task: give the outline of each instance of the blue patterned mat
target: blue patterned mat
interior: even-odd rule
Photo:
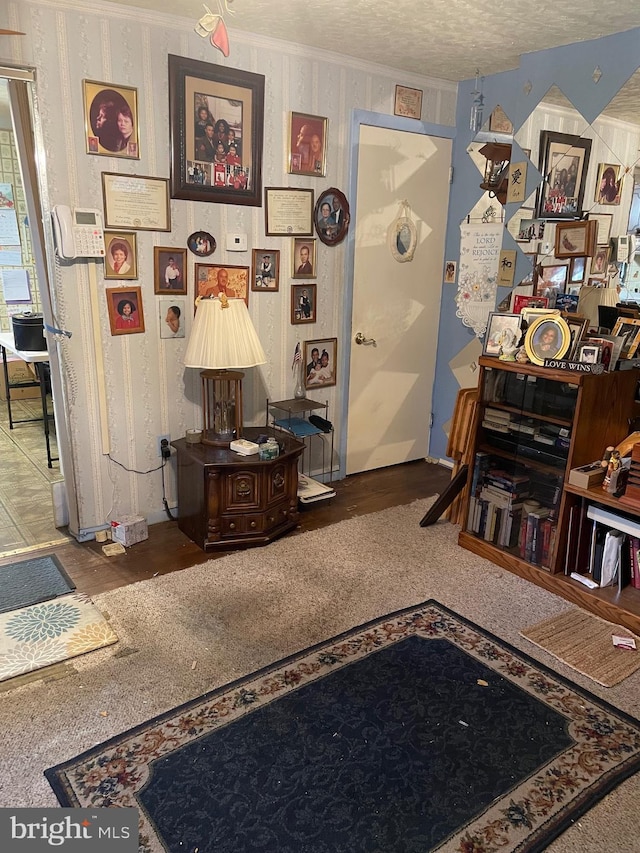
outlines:
[[[55,555],[50,555],[18,561],[0,567],[0,613],[5,613],[55,598],[75,590],[75,586]]]

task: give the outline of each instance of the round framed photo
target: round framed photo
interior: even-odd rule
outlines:
[[[547,314],[539,317],[527,328],[524,344],[526,353],[532,363],[541,367],[546,359],[562,359],[568,351],[572,342],[571,333],[567,322],[559,314]]]
[[[319,238],[324,244],[331,246],[339,244],[346,236],[350,220],[350,212],[347,200],[343,193],[335,188],[330,188],[319,195],[314,214],[314,225]]]
[[[191,234],[188,239],[188,247],[191,252],[200,257],[206,257],[212,255],[216,249],[216,242],[212,235],[204,231],[198,231]]]

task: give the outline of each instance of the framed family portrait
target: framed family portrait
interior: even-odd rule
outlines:
[[[555,245],[554,254],[556,258],[567,258],[583,256],[592,256],[596,248],[597,224],[594,220],[583,220],[563,223],[557,223],[555,230]]]
[[[115,85],[88,80],[83,80],[83,93],[85,124],[86,152],[91,154],[140,160],[137,94],[137,90],[130,87]]]
[[[315,238],[294,238],[292,250],[292,271],[291,276],[295,279],[316,277],[316,242]]]
[[[199,257],[206,257],[211,255],[215,252],[217,245],[215,238],[209,232],[203,231],[197,231],[188,236],[187,245],[190,251]]]
[[[262,206],[262,164],[265,79],[262,75],[169,54],[169,106],[171,145],[171,198]]]
[[[622,184],[621,167],[619,164],[614,164],[600,163],[598,166],[598,171],[596,183],[595,200],[598,204],[607,205],[619,205]]]
[[[158,303],[160,330],[160,338],[164,339],[185,338],[186,298],[164,297],[157,302]]]
[[[289,134],[288,172],[292,174],[299,174],[313,176],[325,176],[326,169],[327,118],[296,112],[290,113]]]
[[[170,294],[187,294],[186,268],[187,252],[184,248],[154,247],[154,291],[155,295]]]
[[[317,295],[317,284],[303,284],[297,285],[293,284],[291,288],[291,324],[315,323],[317,319],[316,313]]]
[[[304,341],[305,388],[311,389],[321,386],[329,386],[336,385],[337,357],[337,337],[324,339]]]
[[[541,367],[546,359],[562,359],[568,351],[572,343],[570,330],[565,319],[558,314],[540,317],[529,326],[526,333],[524,345],[526,353],[532,363]]]
[[[138,278],[136,232],[115,232],[104,231],[105,255],[104,278],[108,280],[134,280]]]
[[[346,236],[350,220],[350,214],[349,205],[346,198],[342,192],[335,188],[330,188],[319,195],[315,206],[314,217],[314,225],[319,238],[324,244],[330,246],[339,244]]]
[[[214,297],[223,293],[229,298],[242,298],[248,306],[249,280],[249,267],[230,265],[204,264],[195,264],[195,297]]]
[[[280,251],[272,249],[252,249],[252,273],[251,290],[259,292],[270,291],[275,292],[279,290],[280,260]]]
[[[109,288],[105,290],[110,324],[111,334],[116,335],[143,333],[145,329],[142,303],[141,288],[138,286],[129,288]]]
[[[578,219],[582,214],[582,207],[592,142],[590,139],[543,129],[540,134],[539,163],[538,169],[545,179],[537,195],[536,217],[546,219]]]

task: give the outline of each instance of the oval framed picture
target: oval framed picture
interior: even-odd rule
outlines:
[[[415,225],[409,217],[405,216],[399,216],[391,225],[388,232],[388,238],[390,251],[395,260],[401,263],[412,261],[417,244],[417,230]]]
[[[562,359],[568,351],[572,342],[570,329],[566,321],[558,314],[547,314],[539,317],[527,328],[524,344],[526,353],[532,363],[539,366],[544,364],[545,359]]]
[[[200,257],[206,257],[212,255],[216,249],[216,241],[210,233],[203,231],[196,231],[189,236],[188,241],[188,247],[191,252]]]
[[[349,205],[346,198],[342,192],[335,188],[329,188],[320,194],[315,206],[314,217],[314,225],[319,238],[325,245],[333,246],[338,244],[344,240],[348,230],[350,219]]]

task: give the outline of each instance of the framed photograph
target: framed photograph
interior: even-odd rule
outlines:
[[[173,297],[164,297],[158,301],[159,318],[160,328],[160,339],[185,338],[186,299]]]
[[[559,310],[552,308],[535,308],[526,306],[521,309],[520,314],[522,318],[522,326],[526,329],[530,327],[530,325],[542,316],[560,314]]]
[[[539,158],[539,170],[545,180],[537,195],[536,214],[538,218],[551,219],[578,219],[582,214],[582,206],[592,141],[578,136],[543,130],[540,135]]]
[[[182,248],[162,247],[154,247],[154,291],[155,295],[170,294],[187,294],[186,270],[187,266],[187,250]]]
[[[223,292],[228,298],[242,298],[248,306],[249,280],[249,267],[227,265],[195,264],[195,297],[217,296]]]
[[[548,308],[549,301],[548,297],[543,297],[527,295],[514,295],[513,304],[513,313],[520,314],[522,310],[528,307],[533,308]]]
[[[491,113],[489,121],[489,131],[495,133],[513,134],[513,125],[500,105],[497,105]]]
[[[620,358],[625,359],[630,359],[635,357],[640,341],[640,321],[633,318],[619,317],[614,326],[611,333],[614,336],[625,335],[626,339],[621,351]]]
[[[619,205],[622,184],[621,167],[619,164],[614,164],[600,163],[598,166],[595,195],[595,200],[598,204],[607,205]]]
[[[581,343],[578,348],[577,360],[582,363],[598,364],[600,360],[600,346],[595,344],[585,343]]]
[[[571,345],[571,333],[565,319],[558,314],[541,316],[528,327],[525,337],[525,351],[531,362],[541,367],[546,359],[563,359]]]
[[[106,156],[133,159],[140,159],[137,96],[137,89],[88,80],[83,80],[83,93],[85,124],[86,152]]]
[[[336,385],[337,357],[337,338],[330,338],[314,340],[304,342],[305,388],[311,389],[321,386],[329,386]]]
[[[262,204],[262,164],[265,79],[263,75],[169,54],[169,106],[171,145],[171,197],[199,201],[257,206]]]
[[[597,223],[592,220],[583,220],[570,222],[557,222],[555,230],[555,246],[554,253],[556,258],[567,258],[583,256],[592,256],[596,246]]]
[[[293,284],[291,288],[291,324],[315,323],[317,319],[316,311],[317,299],[317,288],[316,284],[305,284],[297,285]]]
[[[105,292],[110,323],[111,335],[117,335],[143,333],[145,329],[142,303],[141,288],[138,286],[129,288],[107,288]]]
[[[288,173],[315,176],[324,176],[326,171],[327,118],[295,112],[290,113]]]
[[[531,218],[522,218],[519,223],[516,241],[521,242],[528,243],[534,240],[541,240],[544,235],[546,220],[542,220]]]
[[[333,246],[339,244],[346,237],[350,220],[350,211],[348,202],[343,193],[335,188],[331,188],[321,193],[315,205],[314,219],[315,228],[319,238],[325,245]]]
[[[207,257],[213,254],[217,247],[216,239],[208,232],[202,231],[195,231],[187,238],[187,245],[190,251],[199,257]]]
[[[610,246],[597,246],[592,258],[590,272],[595,276],[604,276],[607,272],[611,251]]]
[[[278,187],[267,187],[265,191],[265,236],[313,236],[313,212],[314,194],[312,189],[294,189]]]
[[[596,241],[597,245],[609,245],[613,217],[613,213],[594,213],[588,212],[588,220],[596,221],[598,225]]]
[[[520,207],[509,220],[506,224],[506,228],[513,238],[514,240],[518,241],[518,236],[521,231],[521,225],[522,221],[528,219],[533,220],[534,216],[534,212],[533,208]]]
[[[168,179],[144,176],[102,172],[103,198],[106,228],[128,228],[138,230],[171,231],[170,205],[168,190]]]
[[[556,295],[555,308],[563,313],[576,313],[580,294],[566,293]]]
[[[136,232],[114,232],[104,231],[105,255],[104,278],[108,280],[134,280],[138,278]]]
[[[607,285],[606,279],[598,277],[589,277],[588,282],[588,286],[598,288],[605,288]]]
[[[570,335],[571,339],[570,346],[566,354],[566,358],[571,361],[576,360],[578,351],[579,344],[586,333],[589,326],[589,320],[585,317],[575,314],[571,315],[565,315],[564,319],[568,326],[570,331]]]
[[[505,344],[515,347],[519,345],[522,333],[521,328],[521,315],[517,313],[512,314],[493,312],[489,314],[482,355],[496,357],[500,355]]]
[[[270,291],[275,292],[279,290],[280,254],[280,250],[268,249],[252,249],[252,271],[251,290],[261,292]]]
[[[565,292],[568,274],[568,264],[559,264],[555,265],[543,266],[537,265],[534,271],[534,295],[549,298],[549,307],[554,307],[556,298],[560,294]]]
[[[394,106],[394,115],[417,119],[421,119],[423,91],[421,90],[400,85],[396,85],[395,89]]]
[[[578,284],[583,282],[585,277],[586,257],[582,256],[572,257],[569,264],[568,283],[571,284]]]
[[[446,261],[445,265],[444,278],[444,284],[450,284],[455,283],[456,279],[457,269],[457,261]]]
[[[292,250],[292,270],[291,277],[295,279],[304,278],[316,278],[316,242],[315,238],[294,238]]]

